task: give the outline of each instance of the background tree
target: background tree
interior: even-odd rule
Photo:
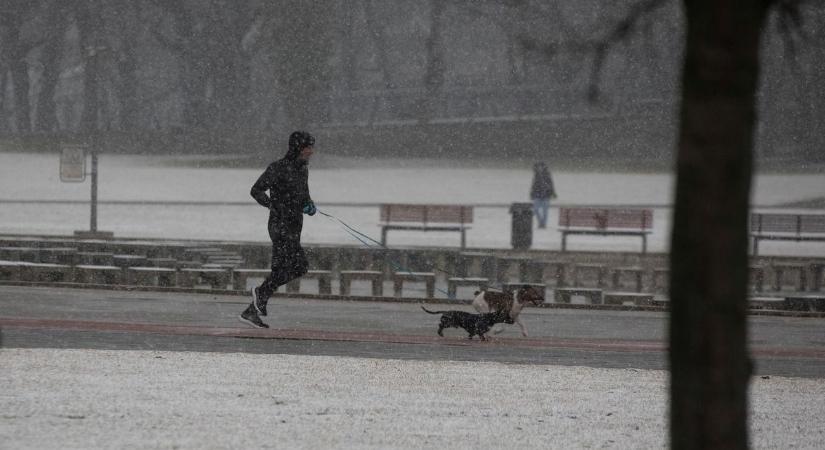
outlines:
[[[0,61],[5,65],[0,67],[5,73],[5,82],[13,85],[13,128],[17,133],[26,134],[31,131],[31,106],[29,101],[30,89],[28,54],[36,44],[31,40],[27,40],[23,35],[24,26],[30,21],[37,10],[40,2],[25,0],[8,0],[0,12],[0,32],[2,32],[0,52],[3,52]],[[2,85],[0,89],[5,90],[6,85]]]
[[[43,19],[43,39],[41,47],[39,62],[40,68],[39,86],[36,103],[36,114],[34,118],[33,130],[37,132],[52,133],[58,131],[58,123],[55,96],[60,73],[62,69],[64,40],[67,23],[67,12],[66,3],[54,0],[45,3],[42,13]]]
[[[311,124],[323,123],[328,116],[328,103],[327,95],[330,89],[331,69],[330,65],[333,10],[322,2],[306,2],[299,0],[282,0],[276,4],[277,10],[272,13],[271,31],[273,55],[278,81],[278,95],[283,105],[285,120],[295,128],[310,128]]]
[[[180,0],[158,1],[151,2],[162,13],[152,27],[153,36],[179,61],[179,83],[183,106],[183,125],[190,132],[208,134],[209,146],[220,145],[221,137],[229,135],[236,138],[240,131],[246,131],[250,118],[250,57],[243,45],[244,40],[255,20],[255,2],[247,0],[239,2],[211,1],[205,4]]]

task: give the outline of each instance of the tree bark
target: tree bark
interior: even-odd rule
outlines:
[[[676,449],[747,448],[747,394],[752,365],[747,350],[747,336],[748,218],[753,158],[754,131],[756,120],[755,96],[758,80],[760,35],[770,1],[744,0],[685,0],[687,39],[682,79],[682,97],[677,163],[677,179],[671,248],[671,297],[670,340],[671,407],[670,414],[671,446]]]
[[[104,46],[100,36],[103,29],[100,12],[94,0],[78,0],[76,8],[76,18],[79,35],[80,49],[84,59],[83,88],[83,107],[79,127],[80,132],[90,136],[96,135],[99,131],[100,119],[100,94],[101,76],[104,54],[109,50]]]
[[[6,68],[2,61],[0,57],[0,135],[5,135],[8,131],[8,126],[7,122],[5,102],[6,102]]]
[[[444,60],[443,25],[444,3],[439,0],[431,0],[430,5],[431,11],[430,32],[425,42],[426,60],[426,65],[423,79],[424,95],[419,104],[419,118],[426,121],[433,119],[436,114],[437,97],[440,92],[444,82],[445,64]]]
[[[58,126],[56,108],[54,97],[61,67],[61,51],[63,43],[65,20],[65,11],[56,3],[47,11],[46,26],[47,37],[43,45],[42,63],[43,69],[41,81],[41,88],[37,100],[37,106],[34,130],[48,133],[56,131]]]
[[[6,25],[8,29],[3,43],[6,48],[6,59],[9,66],[9,81],[13,84],[14,116],[14,130],[19,134],[28,134],[31,129],[31,110],[29,100],[30,82],[28,72],[29,65],[26,59],[28,48],[21,39],[20,30],[23,18],[23,13],[11,17]]]
[[[282,12],[274,37],[281,67],[277,68],[280,96],[284,104],[288,129],[309,129],[313,123],[323,123],[327,118],[328,101],[324,96],[329,90],[330,67],[328,63],[331,50],[331,10],[320,3],[288,0],[282,3]]]

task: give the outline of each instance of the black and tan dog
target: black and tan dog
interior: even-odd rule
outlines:
[[[422,309],[429,314],[442,314],[437,332],[439,336],[443,336],[443,329],[453,327],[462,328],[468,332],[468,338],[472,339],[475,334],[479,336],[482,341],[486,340],[485,334],[489,331],[492,326],[498,323],[513,323],[509,318],[507,312],[501,311],[479,314],[474,314],[462,311],[453,310],[445,311],[431,311],[427,309],[422,305]]]

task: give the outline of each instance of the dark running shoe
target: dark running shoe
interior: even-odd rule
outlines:
[[[267,324],[262,321],[252,306],[250,305],[239,317],[240,321],[248,324],[256,328],[270,328]]]
[[[267,316],[267,308],[266,310],[267,303],[264,301],[260,301],[260,300],[257,294],[258,288],[253,288],[251,292],[252,298],[252,303],[259,316]]]

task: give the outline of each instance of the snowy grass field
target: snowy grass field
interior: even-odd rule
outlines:
[[[99,200],[124,203],[98,205],[98,228],[126,238],[162,238],[268,242],[265,224],[268,213],[250,198],[248,189],[265,167],[247,169],[186,166],[178,158],[102,154],[99,165]],[[360,231],[376,238],[380,235],[377,202],[476,204],[475,221],[467,237],[469,247],[509,248],[511,220],[508,207],[511,203],[527,201],[532,174],[531,167],[466,165],[459,161],[342,160],[320,152],[311,164],[309,187],[320,209],[339,218]],[[61,203],[53,201],[89,201],[91,183],[62,183],[59,178],[59,154],[0,153],[0,234],[66,235],[89,228],[89,206],[81,203]],[[667,251],[674,178],[670,173],[614,173],[605,168],[603,172],[552,171],[559,196],[553,205],[638,205],[654,208],[654,231],[649,240],[650,251]],[[754,186],[753,204],[760,209],[825,197],[825,176],[818,173],[800,174],[757,174]],[[320,216],[305,220],[303,243],[361,245],[336,222]],[[389,245],[458,246],[458,233],[392,232]],[[569,248],[578,250],[635,251],[640,247],[637,238],[572,237]],[[802,245],[783,242],[763,242],[761,254],[825,255],[825,244]],[[553,228],[557,222],[556,209],[552,207],[547,230],[534,230],[533,249],[560,249],[560,234]]]
[[[560,449],[575,448],[649,449],[667,447],[667,373],[660,371],[467,362],[389,360],[312,356],[93,350],[0,349],[0,449],[168,448],[189,449],[216,448],[467,449],[490,448]],[[825,415],[825,383],[821,380],[774,377],[753,379],[751,391],[751,444],[754,449],[783,448],[822,449],[825,432],[816,419]]]

